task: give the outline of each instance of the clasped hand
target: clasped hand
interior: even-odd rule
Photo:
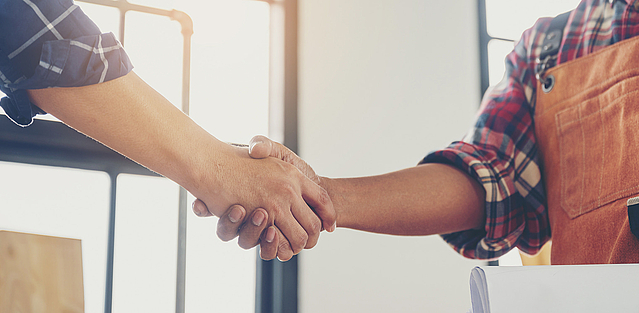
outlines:
[[[263,136],[256,136],[251,140],[248,153],[253,158],[264,163],[260,169],[263,173],[258,173],[252,178],[258,181],[250,186],[258,189],[242,191],[255,195],[251,199],[259,198],[263,201],[251,201],[234,204],[218,217],[217,236],[225,242],[239,236],[238,243],[241,248],[248,249],[260,244],[260,255],[262,259],[269,260],[277,257],[283,261],[287,261],[302,250],[314,247],[318,241],[321,230],[333,231],[336,226],[336,214],[330,198],[326,190],[319,185],[321,179],[315,173],[312,168],[286,147]],[[197,199],[193,204],[193,212],[200,217],[215,216],[203,200]],[[274,164],[278,167],[268,168]],[[270,184],[267,188],[262,184]]]

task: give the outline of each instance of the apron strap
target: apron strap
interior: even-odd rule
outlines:
[[[635,236],[635,237],[639,238],[639,197],[635,197],[628,200],[627,203],[629,222],[629,224],[631,231]]]
[[[563,36],[563,32],[571,12],[569,11],[555,17],[551,22],[541,46],[542,48],[540,55],[536,60],[536,64],[535,71],[537,80],[541,82],[543,87],[549,84],[544,75],[546,70],[550,69],[556,65],[557,55],[560,48]]]

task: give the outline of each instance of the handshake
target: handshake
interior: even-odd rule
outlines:
[[[322,185],[322,181],[309,165],[286,147],[263,136],[255,136],[250,143],[248,151],[244,148],[237,148],[238,158],[241,162],[233,163],[229,166],[218,165],[218,167],[238,167],[235,175],[223,169],[217,173],[222,173],[227,184],[221,192],[217,190],[218,198],[203,199],[199,198],[193,202],[192,208],[195,214],[200,217],[218,216],[217,236],[225,242],[239,236],[238,245],[246,250],[260,244],[260,255],[262,259],[269,260],[277,257],[283,261],[287,261],[304,249],[311,249],[317,244],[321,230],[334,231],[336,227],[336,213],[328,192]],[[220,198],[234,199],[230,194],[243,194],[244,198],[238,198],[236,202],[224,203]]]

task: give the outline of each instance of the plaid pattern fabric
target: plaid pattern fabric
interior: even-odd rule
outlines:
[[[31,124],[33,116],[44,112],[29,102],[26,90],[53,87],[75,87],[95,84],[121,77],[131,71],[133,67],[122,47],[112,33],[102,34],[99,29],[81,10],[72,0],[0,0],[0,88],[7,96],[0,100],[0,104],[10,118],[18,125],[27,126]]]
[[[485,215],[485,228],[448,234],[442,236],[453,248],[465,257],[481,259],[495,259],[515,247],[529,254],[535,254],[551,236],[537,145],[534,132],[535,93],[537,81],[535,77],[535,59],[540,55],[542,41],[551,22],[551,18],[542,18],[530,29],[525,31],[513,50],[506,58],[506,74],[500,83],[485,94],[474,124],[462,141],[454,142],[445,149],[430,153],[420,163],[444,163],[451,164],[465,171],[482,184],[486,192]],[[564,63],[597,51],[610,45],[639,34],[639,5],[638,0],[619,1],[597,0],[583,0],[570,15],[558,57],[558,63]]]

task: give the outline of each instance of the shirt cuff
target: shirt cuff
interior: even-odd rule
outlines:
[[[447,234],[441,236],[450,246],[465,257],[475,259],[496,259],[518,245],[524,237],[536,238],[541,236],[549,238],[549,234],[545,234],[546,229],[540,229],[539,224],[535,219],[547,220],[545,212],[529,221],[524,212],[526,205],[509,178],[500,176],[505,171],[495,164],[497,162],[494,153],[479,148],[471,144],[463,142],[454,142],[448,148],[429,153],[419,164],[438,163],[452,165],[468,174],[479,182],[486,191],[485,213],[486,219],[483,229],[473,229]],[[539,248],[544,244],[537,242]],[[526,248],[527,252],[535,250]],[[523,242],[531,242],[524,238]]]

